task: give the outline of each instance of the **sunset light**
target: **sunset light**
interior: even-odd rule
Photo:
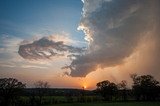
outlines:
[[[17,105],[25,104],[25,106],[39,106],[43,104],[46,106],[43,96],[52,96],[55,100],[48,100],[49,103],[74,103],[87,103],[93,100],[100,102],[107,101],[117,101],[134,100],[147,101],[147,99],[160,101],[160,97],[149,97],[160,95],[160,12],[160,0],[0,0],[0,82],[2,88],[6,83],[6,87],[11,83],[20,84],[20,88],[27,92],[22,93],[29,96],[25,98],[26,102]],[[32,90],[38,93],[35,88],[43,88],[48,89],[47,94],[32,94]],[[144,84],[148,86],[142,86],[143,90],[153,91],[154,95],[144,91],[145,94],[140,94],[139,89],[133,90]],[[1,105],[3,101],[3,97],[10,97],[5,95],[1,97],[1,87],[0,90],[0,106],[17,106],[14,104]],[[63,96],[66,100],[58,100],[58,96]],[[152,89],[147,87],[150,85],[154,85]],[[36,104],[33,100],[41,102]],[[11,95],[10,98],[17,98]],[[35,100],[39,95],[39,100]],[[14,100],[5,99],[9,101],[15,101]],[[151,84],[153,80],[155,83]]]
[[[86,89],[88,87],[84,85],[83,88]]]

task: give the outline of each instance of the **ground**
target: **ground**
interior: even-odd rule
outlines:
[[[64,104],[50,105],[47,106],[160,106],[160,102],[125,102],[121,103],[123,102],[119,103],[118,102],[116,103],[70,103]]]

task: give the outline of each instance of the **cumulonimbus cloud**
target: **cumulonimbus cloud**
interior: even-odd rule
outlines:
[[[148,39],[145,41],[152,41],[153,46],[146,50],[153,50],[149,53],[144,53],[145,49],[143,48],[140,54],[146,57],[150,57],[147,61],[152,61],[147,63],[143,64],[143,67],[147,65],[147,69],[160,70],[160,65],[159,67],[160,62],[158,59],[160,56],[160,46],[159,41],[160,37],[159,33],[160,23],[160,0],[82,0],[84,4],[83,8],[82,17],[78,29],[81,30],[85,33],[85,38],[88,43],[88,47],[86,51],[84,48],[79,48],[70,46],[62,41],[57,41],[51,40],[47,37],[44,37],[31,43],[20,45],[18,53],[25,59],[47,59],[56,56],[62,56],[65,52],[70,53],[66,56],[73,57],[70,65],[63,67],[64,68],[70,69],[70,73],[65,73],[68,75],[74,77],[85,77],[89,73],[96,70],[97,68],[101,68],[112,67],[125,63],[125,59],[131,56],[135,52],[139,45],[145,42],[143,39]],[[142,57],[141,63],[146,59]],[[141,68],[142,70],[146,70],[146,68]]]
[[[66,44],[65,45],[63,41],[54,41],[49,38],[51,37],[44,37],[40,39],[35,41],[32,43],[27,44],[23,44],[19,46],[19,52],[18,50],[19,55],[23,57],[25,59],[35,60],[42,59],[49,59],[55,56],[64,56],[66,52],[67,55],[76,54],[78,54],[84,52],[84,48],[81,48],[70,46]]]
[[[78,29],[83,30],[85,34],[85,37],[89,44],[88,48],[85,54],[83,55],[78,56],[73,60],[69,66],[65,66],[71,70],[70,75],[70,76],[77,77],[84,77],[89,73],[96,70],[97,68],[110,67],[120,64],[123,64],[125,58],[129,57],[135,50],[135,49],[142,38],[147,35],[146,33],[151,30],[155,30],[155,31],[151,37],[159,39],[160,37],[157,35],[159,32],[158,28],[160,24],[160,22],[158,18],[160,14],[160,1],[158,0],[83,0],[84,5],[83,10],[82,18]],[[160,56],[159,54],[160,52],[158,52],[158,56]]]

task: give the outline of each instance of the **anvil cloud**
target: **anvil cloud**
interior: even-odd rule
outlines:
[[[160,55],[160,50],[159,43],[158,39],[160,39],[159,33],[160,33],[158,29],[160,25],[159,17],[160,15],[160,0],[83,0],[84,5],[83,12],[80,24],[78,28],[79,30],[83,30],[85,34],[85,38],[89,43],[87,51],[85,55],[77,56],[76,60],[73,60],[71,64],[68,68],[71,69],[70,76],[77,77],[85,77],[89,73],[96,70],[97,68],[101,68],[112,67],[120,64],[124,64],[126,59],[134,53],[139,44],[146,42],[141,42],[144,37],[148,36],[147,40],[148,39],[152,40],[156,45],[150,49],[157,48],[150,55],[156,54],[156,57],[152,57],[154,61],[149,65],[152,70],[159,70],[160,67],[155,67],[160,63],[157,59]],[[149,36],[148,32],[152,32]],[[147,46],[147,41],[146,44]]]

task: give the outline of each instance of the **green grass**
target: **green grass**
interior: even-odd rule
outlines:
[[[125,102],[121,103],[123,102],[119,103],[118,102],[116,103],[70,103],[66,104],[68,103],[64,104],[60,104],[54,105],[56,104],[52,105],[47,105],[50,106],[160,106],[160,102]]]

